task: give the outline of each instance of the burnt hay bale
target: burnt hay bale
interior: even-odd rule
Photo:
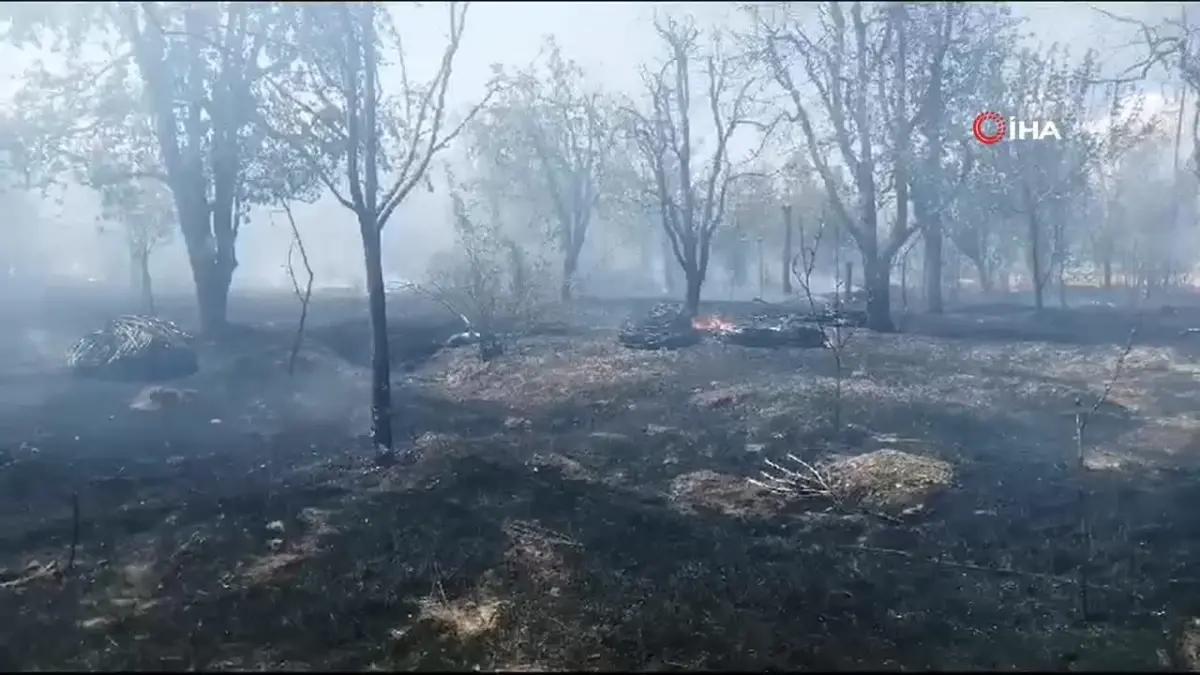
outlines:
[[[736,323],[732,330],[721,333],[721,339],[726,343],[745,347],[774,348],[794,347],[799,348],[823,348],[828,344],[823,330],[817,325],[805,321],[794,314],[780,317],[755,317],[749,321]]]
[[[79,340],[67,353],[67,366],[78,376],[99,379],[130,381],[156,381],[188,376],[198,371],[198,360],[194,345],[194,337],[171,322],[160,318],[140,315],[125,315],[112,320],[104,329],[91,332]]]
[[[657,303],[647,314],[630,316],[623,324],[618,334],[618,342],[627,348],[652,350],[665,349],[673,349],[695,345],[701,341],[701,333],[693,325],[691,315],[685,311],[680,303]]]
[[[806,320],[828,326],[863,328],[867,326],[867,313],[863,310],[839,306],[825,306],[814,312],[805,315]]]

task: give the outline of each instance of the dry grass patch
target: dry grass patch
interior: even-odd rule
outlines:
[[[706,390],[694,390],[689,399],[690,404],[705,409],[713,409],[742,404],[748,400],[754,394],[754,387],[745,384],[726,386],[713,383],[714,388]]]
[[[503,603],[495,599],[491,599],[478,601],[466,598],[451,600],[441,593],[436,593],[420,601],[420,620],[428,622],[439,628],[441,632],[451,635],[460,640],[466,640],[479,637],[494,630],[498,625],[502,613]]]
[[[443,392],[455,398],[502,401],[508,404],[541,404],[556,403],[581,392],[652,379],[668,374],[680,356],[673,352],[655,352],[625,349],[611,340],[596,339],[584,341],[576,339],[551,349],[534,352],[518,352],[488,363],[480,362],[472,349],[457,349],[438,359],[438,385]]]
[[[273,538],[267,540],[268,553],[254,559],[240,570],[240,576],[249,585],[261,585],[279,582],[282,577],[301,563],[316,556],[321,551],[320,540],[338,531],[330,522],[333,512],[329,510],[309,507],[302,510],[298,519],[302,527],[302,533],[294,540],[290,542],[283,538]],[[275,522],[268,525],[268,530],[283,534],[282,523]]]
[[[910,453],[887,448],[855,456],[832,457],[817,463],[809,463],[789,453],[786,462],[766,461],[767,469],[762,472],[763,480],[750,479],[750,484],[767,492],[789,497],[815,497],[831,499],[838,503],[855,505],[883,513],[906,513],[920,510],[931,496],[953,484],[954,469],[948,462],[925,455]]]
[[[508,541],[505,556],[508,563],[518,570],[539,589],[544,589],[550,596],[557,596],[570,581],[570,574],[560,549],[565,547],[577,548],[581,545],[569,536],[549,530],[535,523],[524,521],[510,521],[504,528]]]
[[[884,449],[862,455],[834,460],[825,466],[832,479],[831,484],[841,498],[854,501],[866,507],[892,513],[920,507],[934,494],[951,485],[954,476],[953,465],[940,459],[891,449]]]
[[[1200,672],[1200,619],[1192,617],[1184,621],[1180,631],[1177,646],[1177,669],[1187,672]]]
[[[670,499],[677,509],[686,513],[694,513],[709,510],[727,516],[741,519],[770,517],[778,512],[785,502],[781,495],[738,477],[716,473],[707,469],[679,475],[671,482]]]

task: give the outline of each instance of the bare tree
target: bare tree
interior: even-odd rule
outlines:
[[[1091,163],[1097,158],[1095,138],[1083,128],[1094,61],[1091,54],[1074,73],[1065,65],[1065,55],[1054,48],[1043,54],[1030,51],[1023,52],[1018,59],[1016,73],[1008,88],[1013,107],[1025,102],[1026,110],[1037,110],[1043,118],[1054,120],[1065,134],[1062,140],[1053,142],[1016,142],[999,144],[993,160],[998,162],[1007,184],[1014,188],[1011,197],[1000,206],[1016,213],[1024,223],[1029,275],[1037,310],[1044,308],[1045,291],[1054,271],[1063,263],[1064,255],[1062,226],[1065,221],[1065,209],[1084,184]]]
[[[1143,139],[1150,129],[1140,114],[1140,97],[1120,98],[1110,111],[1109,129],[1099,132],[1089,125],[1092,95],[1096,92],[1097,55],[1089,53],[1076,65],[1070,65],[1066,51],[1056,45],[1042,51],[1024,50],[1017,55],[1003,80],[1005,84],[1000,94],[1007,109],[1023,110],[1023,115],[1055,122],[1059,137],[1035,142],[1017,140],[993,145],[977,155],[977,163],[1002,190],[985,192],[994,200],[987,209],[994,217],[1011,218],[1011,224],[1020,230],[1035,306],[1042,310],[1051,280],[1057,279],[1061,302],[1065,304],[1066,272],[1073,254],[1073,240],[1083,239],[1076,230],[1088,225],[1071,216],[1082,209],[1092,189],[1091,177],[1101,166],[1111,166],[1120,156]]]
[[[487,100],[473,107],[456,125],[447,123],[446,100],[456,56],[463,36],[468,3],[452,2],[448,4],[449,39],[436,72],[426,84],[411,81],[406,65],[404,46],[385,6],[369,3],[299,5],[295,41],[303,46],[304,58],[283,77],[269,82],[272,95],[292,113],[273,126],[272,135],[283,140],[308,160],[308,165],[340,204],[355,214],[363,246],[372,339],[372,440],[381,458],[391,458],[394,443],[391,420],[391,392],[386,300],[382,263],[382,230],[398,208],[417,186],[429,185],[426,175],[433,158],[448,147]],[[390,48],[399,70],[400,90],[387,95],[380,78],[383,51]]]
[[[1200,97],[1200,27],[1192,23],[1189,16],[1189,3],[1181,3],[1179,17],[1175,19],[1165,19],[1153,25],[1098,7],[1092,9],[1114,21],[1137,29],[1147,50],[1146,56],[1130,66],[1114,82],[1119,83],[1143,81],[1155,68],[1164,68],[1179,79],[1193,96]],[[1200,107],[1196,107],[1190,121],[1190,127],[1193,146],[1190,154],[1192,171],[1200,177]]]
[[[1002,4],[910,3],[905,13],[912,35],[910,43],[913,56],[909,78],[924,94],[912,104],[920,107],[913,111],[915,139],[914,158],[916,169],[908,174],[912,204],[920,227],[926,308],[933,313],[943,312],[943,247],[946,236],[946,222],[963,192],[978,149],[967,145],[974,142],[965,133],[977,111],[992,109],[997,103],[988,87],[1000,73],[991,72],[994,65],[1004,63],[1013,52],[1017,36],[1010,8]]]
[[[292,67],[297,50],[278,48],[287,41],[295,6],[266,3],[232,3],[96,2],[63,13],[48,5],[15,4],[0,11],[0,29],[6,39],[21,47],[43,48],[63,54],[62,68],[49,68],[43,59],[34,59],[17,94],[19,156],[27,175],[39,184],[67,173],[95,187],[142,178],[161,180],[169,188],[191,265],[201,325],[209,334],[219,334],[225,325],[229,289],[237,263],[234,245],[251,204],[273,203],[284,196],[275,180],[290,163],[260,132],[256,120],[274,115],[260,95],[263,78]],[[103,185],[88,181],[93,176],[102,176]]]
[[[134,180],[113,184],[105,184],[99,190],[102,208],[101,221],[118,223],[128,251],[132,286],[139,295],[143,311],[152,315],[156,313],[155,300],[150,263],[152,255],[160,246],[170,240],[176,220],[174,205],[166,187],[158,182],[145,180]],[[102,233],[108,230],[101,224]]]
[[[807,229],[803,224],[798,228],[799,240],[799,251],[790,262],[789,269],[803,292],[812,316],[817,318],[818,324],[825,337],[825,343],[833,355],[835,385],[832,415],[833,430],[835,434],[841,434],[843,421],[843,399],[845,364],[845,350],[853,334],[853,330],[841,317],[842,280],[837,274],[832,308],[818,301],[813,291],[813,276],[817,266],[828,226],[826,212],[819,217],[810,219],[812,227]],[[795,210],[791,204],[783,206],[783,218],[788,227],[792,227]],[[835,271],[839,260],[837,254],[837,241],[833,241]]]
[[[466,324],[468,336],[477,341],[481,360],[488,361],[504,352],[500,336],[503,331],[511,335],[518,326],[528,326],[541,318],[552,296],[547,285],[538,282],[548,277],[550,256],[519,242],[505,230],[497,203],[486,194],[480,199],[479,186],[469,183],[453,186],[455,247],[432,262],[426,288],[418,288],[460,316]]]
[[[927,105],[929,97],[911,87],[908,75],[910,67],[909,27],[903,3],[870,8],[864,3],[819,3],[816,29],[807,29],[789,2],[752,9],[756,22],[756,43],[776,83],[785,91],[790,102],[789,119],[801,129],[809,155],[829,193],[833,216],[839,219],[858,245],[863,257],[869,327],[882,331],[894,330],[890,314],[890,268],[895,255],[917,228],[909,213],[909,173],[912,168],[912,141],[920,110]],[[893,203],[891,226],[884,238],[880,238],[880,212],[889,201]],[[847,190],[836,164],[831,161],[831,147],[850,174],[851,190]],[[809,84],[817,94],[817,105],[812,105],[801,88]],[[831,128],[833,138],[827,138],[821,130]]]
[[[608,99],[601,91],[585,87],[583,70],[573,61],[566,59],[553,39],[548,38],[539,63],[506,79],[502,98],[482,112],[471,130],[472,150],[491,172],[499,174],[491,178],[509,183],[513,198],[524,200],[539,210],[544,209],[561,256],[561,301],[570,301],[580,256],[590,227],[605,195],[604,185],[611,168],[615,128]]]
[[[301,308],[296,331],[288,360],[288,375],[294,374],[297,360],[303,343],[315,277],[306,248],[290,206],[284,201],[280,206],[288,222],[291,238],[287,252],[285,267],[295,295],[300,303]],[[294,259],[298,255],[306,274],[303,288],[295,269]]]
[[[751,174],[743,168],[756,159],[775,125],[754,120],[755,96],[763,82],[750,74],[747,60],[726,54],[721,34],[710,35],[709,44],[702,46],[703,35],[691,19],[656,19],[656,31],[668,48],[668,59],[657,69],[644,69],[642,75],[650,107],[646,112],[630,110],[632,136],[659,210],[660,220],[674,257],[684,271],[686,282],[685,306],[688,311],[696,313],[707,272],[713,235],[725,220],[726,202],[732,182]],[[730,141],[747,127],[759,130],[762,143],[746,164],[735,164],[730,155]],[[702,151],[698,130],[693,126],[692,111],[700,104],[707,112],[715,139],[707,153]],[[692,81],[697,61],[703,78],[703,90],[699,96],[694,95]]]
[[[1153,292],[1153,287],[1170,283],[1183,262],[1193,258],[1197,241],[1194,216],[1185,211],[1191,201],[1186,195],[1195,193],[1195,176],[1177,166],[1173,153],[1179,116],[1176,112],[1172,121],[1166,114],[1151,119],[1157,123],[1153,132],[1130,146],[1121,153],[1095,167],[1091,178],[1089,198],[1076,211],[1086,221],[1090,252],[1104,284],[1111,288],[1115,274],[1119,272],[1127,283],[1140,290],[1131,299]]]

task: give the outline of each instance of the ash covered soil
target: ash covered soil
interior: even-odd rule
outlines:
[[[1034,313],[1002,304],[936,317],[908,317],[899,335],[855,332],[842,351],[842,377],[829,350],[743,348],[711,342],[670,352],[627,351],[613,337],[628,303],[597,304],[571,319],[574,331],[522,338],[495,362],[480,364],[471,348],[428,349],[454,323],[406,301],[392,302],[397,357],[395,427],[410,461],[378,469],[365,448],[367,378],[358,300],[321,298],[295,374],[285,372],[296,304],[289,297],[234,300],[233,319],[246,325],[228,345],[204,348],[201,373],[150,393],[142,385],[77,381],[61,371],[61,350],[112,312],[104,303],[70,313],[45,302],[4,326],[0,380],[0,669],[798,669],[1181,669],[1191,667],[1193,617],[1200,614],[1200,340],[1179,332],[1200,325],[1200,308],[1133,313],[1100,308]],[[1135,321],[1140,331],[1115,382],[1112,375]],[[773,491],[771,476],[795,473],[791,495]],[[1088,412],[1079,467],[1075,414]]]

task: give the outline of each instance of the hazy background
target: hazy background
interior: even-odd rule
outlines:
[[[460,111],[482,96],[493,62],[513,69],[527,64],[537,56],[545,35],[554,35],[567,56],[579,61],[591,78],[609,90],[638,95],[638,64],[658,58],[659,46],[651,22],[655,12],[689,12],[705,24],[740,22],[734,3],[489,2],[472,5],[450,92],[452,110]],[[128,278],[127,253],[118,227],[106,234],[99,231],[95,196],[86,188],[68,187],[45,198],[17,191],[0,194],[6,246],[21,247],[26,267],[36,265],[52,275],[124,283]],[[1122,69],[1143,53],[1133,28],[1108,20],[1084,3],[1014,3],[1015,12],[1028,18],[1033,41],[1066,43],[1077,56],[1090,47],[1101,51],[1109,70]],[[385,229],[385,269],[392,278],[421,279],[431,254],[452,245],[449,202],[445,188],[415,192]],[[318,285],[355,285],[362,277],[361,249],[352,215],[327,196],[313,204],[295,205],[295,213],[309,250]],[[289,284],[283,269],[290,233],[282,214],[260,208],[239,239],[239,267],[234,280],[234,290]],[[429,75],[445,47],[445,8],[438,2],[418,7],[399,3],[391,8],[406,39],[409,68]],[[157,252],[153,264],[156,287],[190,289],[190,273],[181,242],[177,238]],[[1102,4],[1105,10],[1145,20],[1179,14],[1181,2],[1113,2]],[[6,105],[19,82],[19,73],[32,56],[0,47],[0,98]],[[1162,107],[1157,84],[1149,83],[1148,113]],[[613,255],[612,251],[587,251],[593,260]],[[443,174],[439,167],[431,172],[436,180]],[[454,152],[439,159],[453,161]]]

